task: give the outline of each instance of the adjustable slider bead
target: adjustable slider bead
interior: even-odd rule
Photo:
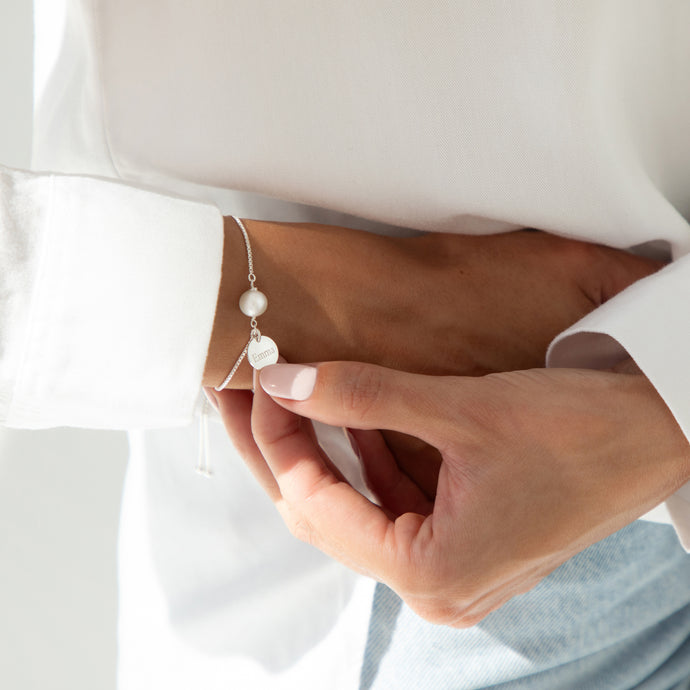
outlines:
[[[239,300],[239,307],[243,314],[250,317],[256,317],[261,315],[266,311],[268,304],[267,296],[256,288],[251,288],[242,294]]]

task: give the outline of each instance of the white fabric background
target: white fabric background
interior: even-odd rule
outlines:
[[[15,690],[108,690],[115,687],[116,593],[115,566],[117,521],[126,450],[125,434],[64,430],[25,432],[0,429],[0,687]],[[0,162],[25,169],[30,165],[31,132],[32,6],[30,0],[1,0],[0,21]]]

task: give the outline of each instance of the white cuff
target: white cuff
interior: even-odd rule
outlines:
[[[146,191],[122,184],[75,176],[34,176],[33,191],[21,201],[30,212],[32,201],[43,209],[36,245],[37,261],[22,327],[11,333],[11,352],[22,351],[10,390],[6,392],[6,425],[33,428],[64,425],[99,428],[129,428],[179,425],[190,421],[199,390],[210,339],[221,274],[223,237],[222,215],[214,206]]]

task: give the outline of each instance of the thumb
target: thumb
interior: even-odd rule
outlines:
[[[355,362],[328,362],[315,365],[276,364],[260,370],[261,387],[282,406],[298,414],[330,425],[366,429],[387,429],[411,434],[428,441],[435,430],[443,424],[444,401],[451,377],[436,377],[413,374],[374,365]]]

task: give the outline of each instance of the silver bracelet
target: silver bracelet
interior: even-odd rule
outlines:
[[[255,287],[256,279],[254,272],[252,252],[248,234],[244,225],[239,218],[232,216],[243,235],[247,252],[249,289],[242,294],[239,299],[239,307],[243,314],[250,317],[250,338],[228,375],[220,385],[214,388],[217,392],[223,390],[231,380],[245,357],[246,356],[251,366],[255,369],[260,369],[271,364],[277,363],[279,355],[277,344],[269,337],[261,334],[257,324],[257,317],[263,314],[268,306],[268,300],[265,294]]]

